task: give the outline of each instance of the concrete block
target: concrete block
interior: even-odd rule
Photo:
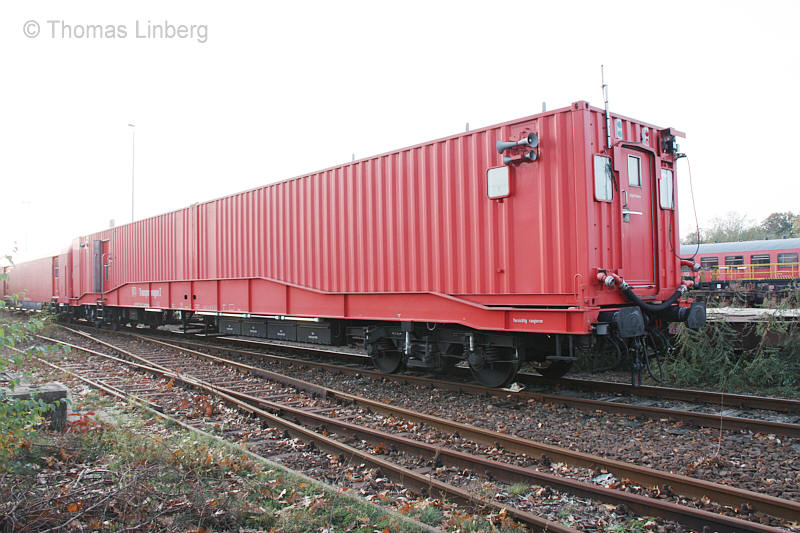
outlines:
[[[23,400],[32,399],[36,400],[40,399],[49,404],[54,403],[59,400],[63,400],[57,405],[55,410],[47,412],[45,416],[50,422],[50,428],[59,431],[63,431],[66,425],[67,406],[66,401],[69,390],[66,386],[58,382],[52,382],[39,385],[25,384],[16,386],[13,391],[7,387],[0,388],[5,393],[7,398],[19,399]]]

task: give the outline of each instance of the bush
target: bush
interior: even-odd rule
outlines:
[[[11,378],[4,386],[13,391],[24,374],[24,363],[32,359],[33,355],[44,352],[48,348],[35,346],[20,350],[18,346],[28,343],[36,332],[42,329],[47,321],[46,317],[34,315],[26,316],[19,320],[5,314],[0,320],[0,372],[14,372]],[[54,409],[55,405],[45,403],[40,400],[29,400],[9,399],[6,392],[0,388],[0,457],[12,455],[22,446],[27,445],[37,424],[41,422],[43,415],[50,410]],[[6,308],[6,303],[0,299],[0,312]],[[6,274],[0,272],[0,281],[6,280]]]
[[[676,349],[664,363],[665,375],[669,381],[682,385],[695,386],[711,386],[723,391],[736,391],[789,394],[794,395],[800,393],[800,326],[797,320],[780,318],[769,314],[764,322],[737,324],[722,322],[710,322],[702,329],[696,332],[680,325],[675,341]]]

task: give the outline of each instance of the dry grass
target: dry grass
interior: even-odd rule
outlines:
[[[112,423],[97,423],[90,417],[81,417],[71,423],[70,431],[62,435],[40,431],[30,446],[0,466],[0,529],[7,531],[235,531],[251,529],[270,531],[393,531],[417,531],[419,527],[388,515],[380,509],[345,494],[332,492],[319,485],[306,482],[283,470],[272,468],[212,439],[205,439],[183,430],[172,428],[140,411],[129,408],[125,416]]]

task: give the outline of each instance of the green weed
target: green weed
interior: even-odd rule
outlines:
[[[508,486],[508,492],[514,496],[518,496],[527,492],[530,488],[528,484],[520,482],[521,483],[515,483]]]
[[[741,391],[753,393],[795,395],[800,394],[800,323],[796,320],[786,320],[771,315],[763,322],[743,324],[733,324],[721,321],[709,322],[703,329],[696,331],[680,326],[674,342],[676,349],[664,362],[665,376],[668,382],[686,386],[712,387],[724,391]]]

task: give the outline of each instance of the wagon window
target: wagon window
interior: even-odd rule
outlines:
[[[634,186],[641,186],[641,160],[638,156],[628,155],[628,175],[629,185]]]
[[[613,178],[610,158],[602,155],[594,155],[594,170],[595,198],[599,201],[611,201],[613,197]]]
[[[777,258],[778,266],[778,270],[785,271],[798,272],[800,265],[798,265],[798,253],[778,253]]]
[[[751,255],[751,264],[754,268],[754,270],[769,270],[770,258],[769,254],[759,254],[757,255]]]
[[[53,263],[53,277],[58,279],[59,275],[59,260],[58,258],[54,258]]]
[[[709,270],[713,268],[718,267],[719,263],[718,257],[701,257],[701,267],[705,270]]]
[[[669,169],[662,168],[660,178],[660,206],[664,209],[674,209],[674,194],[673,171]]]
[[[725,259],[725,264],[726,266],[730,266],[743,265],[744,263],[744,257],[740,255],[736,256],[726,256]]]

